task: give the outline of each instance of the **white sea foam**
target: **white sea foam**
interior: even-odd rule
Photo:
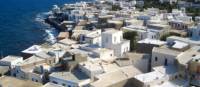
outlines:
[[[54,43],[58,40],[56,40],[56,34],[57,36],[56,32],[57,32],[55,28],[50,28],[52,29],[46,29],[45,32],[47,33],[47,37],[45,39],[47,42]]]
[[[38,26],[40,26],[40,28],[44,29],[45,33],[46,31],[45,37],[45,41],[46,41],[53,44],[54,43],[56,42],[57,30],[48,24],[44,22],[44,19],[48,17],[50,14],[51,16],[51,12],[43,12],[45,13],[41,13],[36,16],[35,21],[36,21],[40,23]]]
[[[47,12],[39,13],[38,16],[37,14],[35,20],[39,22],[44,22],[44,19],[53,14],[52,13],[51,11]]]

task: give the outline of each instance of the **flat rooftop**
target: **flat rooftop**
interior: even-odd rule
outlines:
[[[74,70],[76,71],[68,72],[52,72],[54,73],[50,74],[50,77],[52,77],[65,80],[73,82],[79,82],[89,79],[89,78],[86,74],[79,70]]]
[[[183,79],[179,79],[177,80],[167,81],[162,84],[154,86],[155,87],[190,87],[188,86],[189,82],[189,81]]]
[[[41,87],[42,85],[42,84],[34,82],[27,80],[23,80],[17,79],[13,77],[3,76],[4,77],[0,77],[0,83],[2,87]]]
[[[177,58],[176,58],[180,64],[185,65],[187,65],[189,61],[190,61],[194,58],[196,58],[194,57],[200,55],[199,50],[200,50],[200,46],[196,46],[184,52],[177,56]]]
[[[92,52],[80,49],[72,49],[67,52],[69,52],[73,54],[83,54],[87,55],[91,53]]]
[[[186,38],[175,36],[171,36],[167,38],[167,42],[173,40],[181,41],[185,43],[187,43],[191,45],[200,45],[200,40],[193,40],[190,38]]]
[[[182,42],[178,41],[174,41],[174,43],[175,43],[172,47],[176,49],[182,49],[188,46],[189,46],[189,44]]]
[[[140,81],[145,83],[153,81],[158,80],[164,77],[164,74],[160,72],[154,71],[153,72],[145,73],[146,74],[141,74],[134,76],[134,77]]]
[[[32,56],[30,57],[29,58],[24,60],[21,64],[22,65],[30,64],[41,61],[46,60],[35,56]]]
[[[138,43],[144,43],[149,44],[160,45],[158,46],[162,45],[167,44],[165,43],[167,42],[158,40],[152,39],[146,39],[138,41]]]
[[[152,51],[153,52],[165,54],[174,56],[178,56],[181,52],[168,48],[164,47],[154,47]]]
[[[123,27],[124,30],[127,30],[141,32],[147,32],[147,28],[143,26],[134,25],[130,25],[130,26]]]
[[[115,33],[120,32],[120,31],[113,28],[109,28],[105,29],[106,31],[102,33],[107,34],[111,34]]]
[[[47,83],[43,86],[41,87],[64,87],[64,86],[56,84],[49,82]]]
[[[23,58],[19,56],[14,56],[10,55],[8,56],[7,56],[1,59],[0,61],[4,61],[11,62],[16,60],[17,59],[22,58],[23,60]]]
[[[93,86],[96,87],[107,87],[112,86],[124,81],[128,81],[129,79],[134,77],[134,76],[142,73],[136,68],[132,66],[125,66],[127,67],[123,67],[117,70],[118,71],[109,72],[111,73],[106,73],[102,74],[97,77],[98,79],[98,80],[90,84]]]
[[[90,71],[100,71],[106,73],[116,71],[121,68],[115,63],[107,63],[101,60],[94,60],[92,61],[88,61],[80,63],[81,67],[82,66],[86,69]]]
[[[160,72],[164,74],[173,74],[177,72],[178,72],[178,68],[176,66],[172,65],[167,65],[169,66],[158,66],[153,68],[154,70]]]
[[[42,51],[41,47],[38,45],[34,45],[28,48],[21,52],[25,53],[32,54],[38,53]]]

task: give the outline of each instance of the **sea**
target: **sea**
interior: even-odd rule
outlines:
[[[40,44],[48,41],[49,42],[54,41],[55,35],[55,29],[46,24],[45,24],[41,22],[47,13],[48,15],[49,10],[51,10],[53,5],[56,5],[61,6],[67,3],[73,3],[82,1],[80,0],[0,0],[0,58],[9,55],[13,55],[20,56],[21,52],[22,51],[27,48],[31,46],[36,44]]]

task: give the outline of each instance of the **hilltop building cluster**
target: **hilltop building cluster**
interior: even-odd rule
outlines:
[[[178,9],[173,9],[171,14],[164,10],[160,10],[157,8],[150,8],[140,11],[134,6],[142,4],[141,1],[119,0],[99,0],[92,2],[81,2],[73,4],[66,4],[61,7],[54,5],[48,18],[46,18],[45,22],[55,27],[60,31],[56,42],[52,44],[46,43],[39,45],[34,45],[23,51],[21,56],[14,56],[10,55],[1,59],[0,62],[0,78],[6,77],[4,75],[9,75],[18,79],[27,80],[43,84],[43,87],[179,87],[200,86],[200,21],[193,21],[191,16],[186,15],[184,8]],[[133,38],[129,35],[132,38],[125,38],[124,35],[128,32],[136,32],[137,34],[135,38]],[[134,42],[136,45],[134,50],[130,49]],[[5,83],[0,79],[0,85],[4,86]],[[173,2],[176,0],[160,0],[164,2],[165,1]]]

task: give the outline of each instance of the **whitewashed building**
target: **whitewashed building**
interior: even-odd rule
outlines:
[[[8,67],[13,68],[23,62],[23,57],[16,56],[12,56],[10,55],[6,57],[5,57],[0,60],[0,65],[5,66],[10,66]]]
[[[23,57],[15,56],[6,56],[8,57],[4,57],[4,58],[0,60],[0,66],[8,66],[10,70],[10,74],[13,75],[15,72],[15,70],[14,70],[16,66],[17,66],[23,62]]]
[[[176,57],[181,53],[181,52],[171,49],[167,48],[163,48],[159,47],[161,48],[155,47],[154,47],[152,51],[152,56],[151,67],[160,66],[167,66],[173,64],[171,65],[175,64]]]
[[[101,46],[101,30],[95,30],[93,31],[92,31],[83,38],[85,38],[85,42],[91,44],[99,46]]]
[[[118,57],[119,57],[123,56],[126,52],[130,51],[130,41],[128,40],[124,40],[123,37],[123,33],[124,32],[113,29],[107,29],[107,31],[103,32],[102,35],[102,47],[105,48],[113,49],[114,51],[114,55]]]

